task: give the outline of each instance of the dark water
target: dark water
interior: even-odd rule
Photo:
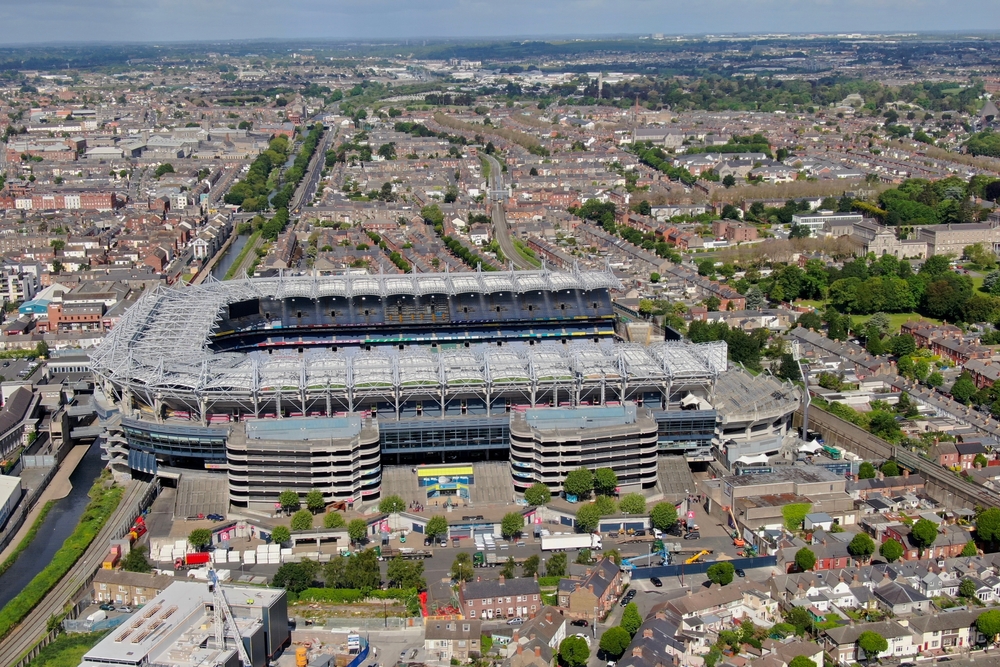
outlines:
[[[226,253],[214,267],[211,273],[217,280],[222,280],[250,238],[250,234],[237,236],[233,241]]]
[[[49,563],[64,541],[73,531],[89,501],[87,493],[105,465],[101,458],[101,447],[95,443],[88,450],[70,477],[73,488],[65,498],[58,500],[47,516],[33,541],[14,563],[0,578],[0,607],[5,605],[20,592],[23,587]]]

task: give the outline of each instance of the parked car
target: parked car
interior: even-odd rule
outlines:
[[[424,546],[432,546],[433,544],[433,539],[429,537],[425,537],[423,542]]]
[[[108,603],[104,603],[100,605],[99,609],[103,611],[114,611],[115,609],[114,605]]]
[[[658,588],[663,586],[662,581],[657,577],[651,577],[650,579],[650,583],[651,583]]]
[[[118,611],[122,613],[130,613],[133,611],[132,608],[126,605],[127,606],[122,606],[118,608]]]
[[[668,535],[676,537],[680,537],[682,534],[682,530],[680,524],[674,524],[667,532]]]
[[[700,537],[700,532],[696,531],[694,531],[684,536],[685,541],[686,540],[692,540],[699,539]]]
[[[507,621],[507,625],[511,626],[524,624],[523,623],[523,619],[519,617],[515,617],[517,618],[512,618]]]
[[[578,627],[589,627],[589,622],[584,619],[578,619],[571,622],[571,625]]]
[[[224,516],[220,514],[213,513],[208,515],[207,513],[206,518],[212,521],[216,521],[216,522],[225,520]]]
[[[740,568],[735,569],[735,573],[738,577],[743,578],[747,575],[746,574],[744,570]]]

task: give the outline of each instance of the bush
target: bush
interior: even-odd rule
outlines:
[[[724,562],[722,563],[717,563],[709,567],[706,573],[710,581],[721,586],[725,586],[732,582],[734,577],[735,569],[732,563]]]
[[[525,501],[530,505],[539,506],[547,504],[551,498],[551,492],[547,485],[540,483],[536,483],[527,489],[524,494]]]
[[[671,503],[663,502],[656,504],[650,514],[651,522],[654,528],[664,531],[668,530],[678,523],[678,517],[676,507]]]
[[[0,612],[0,638],[5,637],[15,625],[22,621],[25,617],[62,578],[84,553],[105,523],[118,506],[125,491],[122,487],[105,488],[105,478],[101,477],[96,481],[89,494],[92,499],[85,510],[73,533],[69,536],[44,569],[22,588],[19,594],[12,599]]]
[[[335,511],[331,511],[324,515],[323,522],[324,529],[332,529],[343,528],[346,524],[342,515]]]
[[[396,495],[389,495],[379,501],[379,512],[389,514],[403,512],[406,508],[406,504],[400,496]]]
[[[792,503],[782,507],[782,513],[786,528],[791,531],[801,530],[804,519],[811,509],[811,503]]]
[[[271,536],[272,541],[277,544],[285,544],[289,542],[291,538],[291,534],[289,528],[284,526],[278,526],[273,529]]]

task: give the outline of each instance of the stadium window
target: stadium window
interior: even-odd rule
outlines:
[[[467,306],[462,308],[464,313],[468,313],[469,311]]]
[[[331,310],[330,313],[331,317],[334,318],[336,317],[336,310]]]
[[[466,348],[469,348],[470,345],[468,341],[467,340],[464,344],[465,349]]]
[[[300,319],[302,318],[302,311],[297,311],[297,318]]]
[[[566,305],[564,304],[560,304],[560,310],[564,310],[563,311],[566,309]]]
[[[533,311],[533,305],[528,304],[528,310],[529,312]]]

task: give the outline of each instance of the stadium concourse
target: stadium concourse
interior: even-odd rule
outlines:
[[[376,501],[383,492],[384,466],[492,462],[504,464],[514,493],[542,481],[558,493],[566,473],[577,467],[612,467],[624,484],[654,492],[660,456],[683,455],[694,461],[710,460],[724,421],[727,450],[735,453],[743,440],[777,452],[799,398],[795,387],[728,367],[725,342],[658,341],[644,346],[619,339],[610,293],[622,286],[611,272],[528,271],[385,275],[298,276],[205,283],[182,290],[152,289],[131,309],[92,356],[108,459],[118,477],[175,475],[184,470],[212,471],[227,479],[229,502],[235,506],[271,506],[283,489],[320,489],[328,500]],[[716,394],[739,411],[739,422],[719,418]],[[497,496],[509,488],[493,480]],[[417,494],[460,490],[416,489]]]

